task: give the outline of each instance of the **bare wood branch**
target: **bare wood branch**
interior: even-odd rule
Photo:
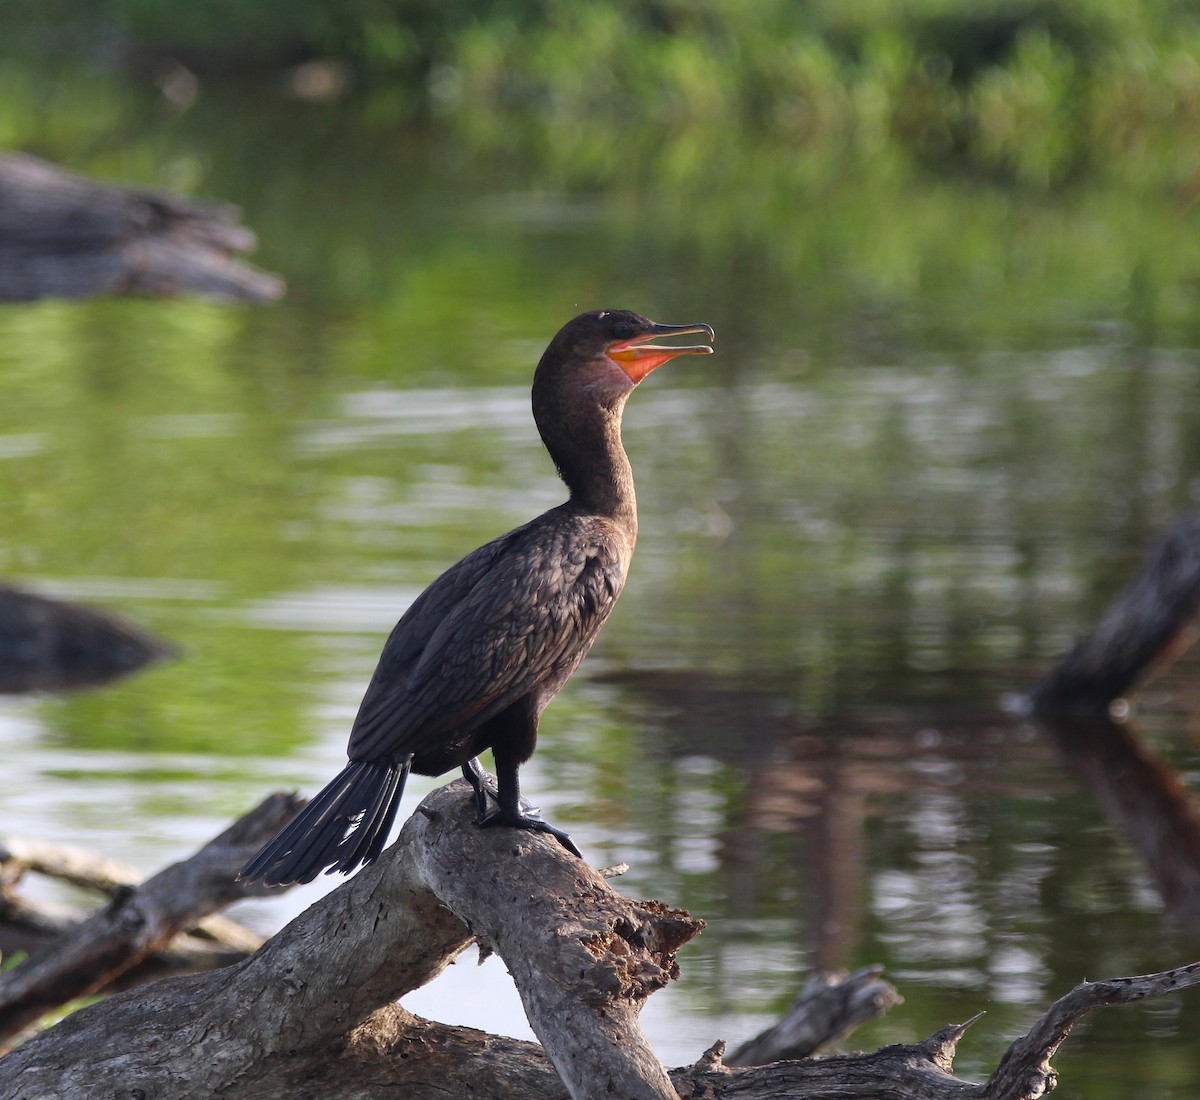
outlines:
[[[222,1094],[241,1100],[278,1100],[302,1095],[332,1100],[439,1100],[452,1096],[485,1096],[492,1100],[568,1100],[570,1094],[537,1044],[419,1019],[396,1005],[378,1011],[341,1046],[325,1051],[320,1059],[288,1059],[244,1092]],[[695,1065],[669,1071],[674,1095],[685,1100],[921,1100],[979,1100],[981,1087],[957,1081],[946,1071],[946,1038],[940,1033],[923,1044],[889,1047],[874,1054],[780,1062],[767,1066],[732,1069],[721,1063],[719,1043]],[[963,1028],[945,1029],[954,1042]]]
[[[138,885],[144,878],[136,868],[105,856],[79,848],[39,840],[14,837],[0,837],[0,881],[6,886],[14,884],[30,870],[79,886],[111,894],[121,887]]]
[[[959,1080],[950,1074],[956,1046],[973,1020],[942,1029],[922,1043],[890,1046],[868,1054],[841,1055],[775,1063],[733,1070],[722,1064],[719,1045],[695,1066],[672,1074],[681,1100],[769,1100],[852,1100],[980,1100],[983,1086]]]
[[[987,1084],[984,1094],[987,1100],[1033,1100],[1054,1089],[1058,1076],[1048,1063],[1074,1026],[1085,1016],[1099,1007],[1127,1004],[1139,1000],[1171,994],[1200,984],[1200,962],[1166,971],[1147,975],[1081,983],[1051,1006],[1025,1035],[1011,1045]]]
[[[201,919],[188,933],[189,937],[197,941],[210,943],[215,948],[249,954],[261,947],[265,938],[238,922],[220,914],[212,914]]]
[[[659,902],[631,902],[616,894],[595,870],[555,849],[555,859],[540,858],[536,882],[529,878],[529,864],[517,858],[464,864],[461,849],[477,847],[454,842],[449,830],[461,831],[461,814],[427,804],[420,808],[428,823],[418,857],[423,877],[445,905],[470,927],[483,932],[483,942],[503,958],[513,976],[531,1027],[576,1099],[621,1096],[675,1100],[675,1092],[641,1030],[637,1015],[646,997],[679,975],[674,953],[703,927],[704,923]],[[535,842],[543,849],[554,842],[510,832],[503,840],[515,856]]]
[[[754,1038],[740,1045],[723,1060],[727,1066],[765,1065],[772,1062],[807,1057],[825,1045],[836,1042],[863,1023],[881,1016],[892,1007],[904,1001],[892,985],[881,978],[882,968],[877,965],[864,968],[852,974],[818,974],[813,976],[782,1019]]]
[[[393,1004],[377,1011],[360,1027],[353,1031],[344,1046],[334,1047],[321,1059],[291,1059],[273,1064],[270,1075],[244,1093],[226,1094],[240,1100],[277,1100],[301,1096],[335,1100],[445,1100],[452,1097],[477,1097],[489,1100],[569,1100],[569,1092],[539,1044],[421,1019]]]
[[[244,897],[261,895],[263,890],[234,881],[243,862],[297,810],[296,797],[276,794],[270,797],[190,858],[165,869],[140,887],[123,889],[111,903],[46,950],[28,958],[0,977],[0,1038],[8,1039],[52,1007],[103,988],[120,974],[166,946],[178,932],[195,924],[201,917]]]
[[[195,929],[177,934],[165,948],[125,971],[98,991],[102,995],[174,974],[216,969],[239,961],[261,946],[265,938],[234,921],[214,916],[201,921]],[[0,959],[46,952],[90,918],[92,912],[73,907],[0,894]],[[211,929],[216,935],[209,935],[210,922],[223,921]]]
[[[431,979],[473,939],[473,932],[446,907],[456,905],[512,967],[519,984],[577,986],[576,1000],[523,990],[535,1027],[573,1078],[577,1096],[591,1095],[587,1079],[631,1080],[647,1053],[636,1019],[636,1003],[675,974],[673,949],[699,929],[699,923],[658,903],[632,902],[613,892],[600,876],[543,836],[474,828],[470,789],[461,782],[432,793],[405,825],[400,840],[387,854],[302,914],[248,961],[214,974],[165,981],[81,1010],[0,1060],[0,1095],[70,1098],[97,1095],[139,1080],[148,1095],[257,1095],[247,1086],[294,1056],[324,1057],[375,1010]],[[603,1049],[604,1065],[593,1064],[605,1014],[628,1025],[617,1049]],[[643,1083],[615,1095],[654,1096]],[[646,1076],[666,1077],[655,1059]],[[546,962],[541,971],[516,955]],[[429,886],[432,881],[445,893],[445,905]],[[106,1037],[121,1034],[119,1050]]]
[[[72,846],[28,838],[0,837],[0,891],[10,888],[31,871],[83,888],[97,890],[111,898],[124,888],[142,885],[146,878],[137,868],[91,851]],[[20,922],[29,930],[48,935],[62,935],[89,915],[79,910],[0,895],[0,917],[5,923]],[[237,922],[217,913],[201,919],[192,931],[198,938],[234,951],[249,953],[261,946],[264,938]]]

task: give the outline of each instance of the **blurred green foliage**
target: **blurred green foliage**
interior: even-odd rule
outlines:
[[[1126,176],[1194,157],[1193,136],[1200,113],[1200,11],[1174,0],[989,0],[876,0],[847,6],[828,0],[799,4],[783,0],[569,0],[509,0],[484,6],[462,0],[210,0],[182,5],[156,0],[10,0],[0,15],[0,47],[21,57],[158,67],[179,61],[198,72],[272,78],[283,68],[314,59],[341,61],[386,117],[445,114],[497,148],[560,149],[563,168],[579,178],[618,179],[633,166],[663,165],[677,176],[747,146],[808,155],[818,146],[966,169],[1041,187],[1063,184],[1086,172]],[[655,156],[664,132],[689,137]]]

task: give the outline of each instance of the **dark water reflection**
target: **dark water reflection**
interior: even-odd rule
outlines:
[[[548,187],[536,170],[471,171],[470,150],[450,140],[381,143],[368,118],[276,127],[272,141],[240,115],[221,128],[203,114],[170,124],[145,118],[152,144],[115,146],[108,163],[157,183],[190,166],[201,188],[241,201],[292,294],[276,311],[250,313],[193,303],[55,304],[0,310],[0,573],[29,584],[122,607],[185,649],[185,659],[99,695],[0,703],[8,781],[0,790],[3,829],[87,843],[151,868],[189,848],[273,786],[317,787],[340,766],[349,723],[388,627],[425,583],[462,552],[558,500],[560,488],[533,432],[526,387],[541,344],[578,307],[630,304],[667,321],[712,321],[720,354],[657,374],[631,401],[625,437],[638,477],[643,532],[627,595],[584,669],[549,712],[527,787],[597,863],[630,862],[625,888],[686,905],[711,923],[683,961],[683,983],[655,998],[645,1017],[657,1049],[672,1062],[693,1058],[717,1036],[740,1039],[791,1000],[808,968],[884,962],[907,1004],[860,1036],[863,1045],[914,1038],[988,1008],[960,1055],[966,1070],[983,1073],[1036,1011],[1079,980],[1160,969],[1196,958],[1193,786],[1200,780],[1194,659],[1178,666],[1143,699],[1138,729],[1046,730],[1004,712],[999,702],[1045,669],[1135,567],[1149,539],[1200,493],[1197,373],[1186,321],[1169,311],[1173,272],[1153,268],[1131,321],[1129,269],[1096,281],[1059,270],[1061,303],[1020,309],[1020,273],[975,297],[970,255],[918,254],[913,280],[841,243],[869,214],[851,179],[841,206],[768,234],[746,217],[663,212],[661,196]],[[1187,997],[1103,1015],[1059,1057],[1064,1095],[1191,1097],[1200,1078],[1200,1003]],[[459,968],[412,1006],[444,1019],[521,1032],[519,1008],[497,962]],[[1038,225],[1019,235],[1021,196],[990,198],[1011,205],[980,250],[1038,251]],[[973,189],[940,185],[944,220],[978,226]],[[311,889],[246,914],[266,928],[307,904]],[[879,237],[884,257],[920,253],[920,243]],[[932,226],[926,191],[915,186],[910,205]]]

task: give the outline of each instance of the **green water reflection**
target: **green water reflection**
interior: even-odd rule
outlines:
[[[264,95],[204,93],[191,113],[172,117],[142,91],[58,88],[58,107],[3,124],[16,141],[77,168],[236,200],[263,241],[258,260],[289,279],[289,298],[266,312],[179,301],[50,304],[0,308],[0,570],[7,577],[119,606],[184,647],[186,658],[104,692],[0,709],[0,733],[18,773],[0,800],[5,829],[103,843],[150,866],[177,854],[273,785],[321,783],[340,754],[351,715],[389,625],[421,586],[461,553],[559,499],[559,486],[533,432],[526,387],[543,342],[577,310],[605,304],[717,327],[718,356],[662,371],[631,401],[625,438],[639,478],[643,532],[628,592],[587,666],[547,714],[531,793],[573,829],[593,861],[633,863],[627,888],[685,904],[709,920],[653,1041],[669,1060],[693,1058],[719,1034],[737,1040],[789,1001],[805,968],[885,962],[907,1004],[860,1036],[863,1044],[914,1038],[988,1008],[961,1055],[966,1070],[986,1073],[1011,1035],[1076,980],[1159,969],[1193,959],[1197,936],[1166,909],[1145,865],[1048,737],[1001,712],[998,701],[1044,669],[1128,575],[1154,532],[1200,496],[1196,305],[1200,239],[1165,189],[1122,181],[1045,194],[830,159],[785,164],[730,149],[713,186],[704,162],[596,185],[546,151],[542,160],[479,151],[462,132],[397,130],[359,103],[306,108]],[[1200,1077],[1200,1006],[1193,997],[1103,1015],[1059,1059],[1065,1097],[1191,1096]],[[1195,665],[1182,665],[1144,703],[1143,729],[1157,754],[1197,777]],[[79,121],[83,95],[95,101],[92,125]]]

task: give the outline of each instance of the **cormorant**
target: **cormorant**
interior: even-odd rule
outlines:
[[[377,858],[385,845],[409,771],[436,776],[458,766],[474,787],[480,825],[502,825],[551,833],[573,854],[580,854],[568,835],[522,806],[517,769],[533,754],[541,712],[583,660],[623,588],[638,532],[634,483],[620,433],[624,404],[635,386],[655,368],[680,355],[710,354],[709,345],[663,346],[647,342],[656,336],[714,332],[705,324],[666,326],[624,310],[599,310],[578,315],[556,334],[538,363],[532,387],[533,414],[539,433],[570,494],[566,502],[467,555],[426,588],[392,629],[358,712],[348,743],[349,764],[242,870],[241,878],[271,885],[310,881],[324,869],[346,873]],[[499,783],[492,791],[476,756],[491,747]]]

